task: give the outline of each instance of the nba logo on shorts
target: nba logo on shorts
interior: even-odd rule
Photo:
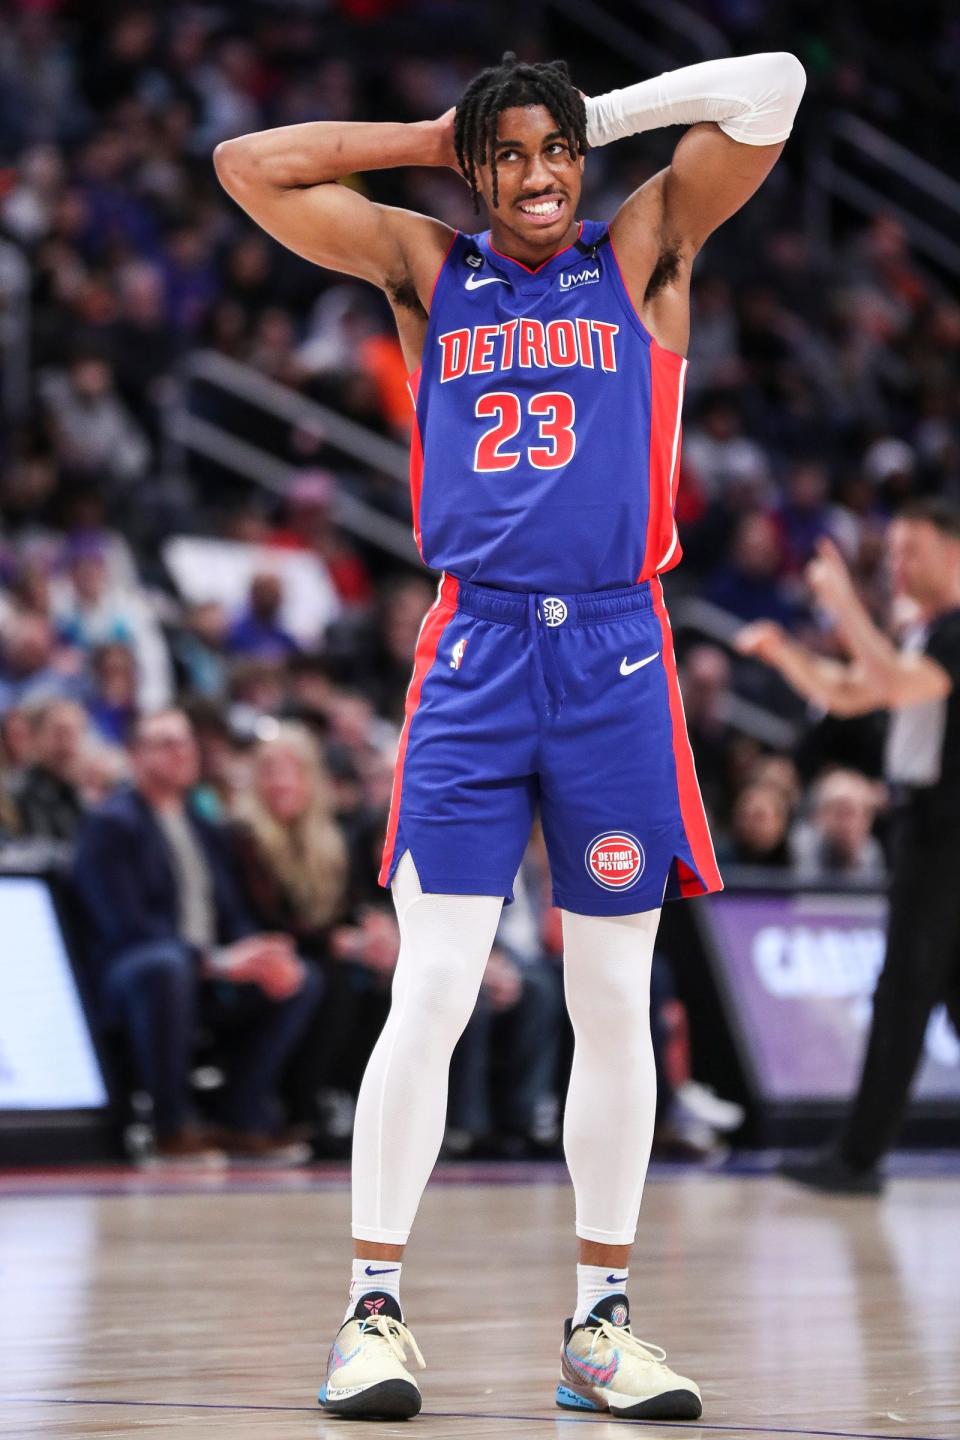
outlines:
[[[585,861],[588,872],[598,885],[612,891],[623,891],[629,889],[643,874],[645,859],[643,848],[635,837],[625,832],[604,832],[587,846]]]
[[[467,642],[467,638],[462,638],[456,642],[452,648],[452,657],[450,661],[450,668],[459,669],[462,663]]]

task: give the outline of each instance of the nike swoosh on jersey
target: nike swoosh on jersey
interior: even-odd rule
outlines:
[[[498,283],[509,284],[507,280],[500,277],[480,277],[474,273],[471,273],[465,282],[465,289],[470,290],[474,290],[493,283]]]
[[[643,667],[649,664],[657,658],[660,652],[655,652],[651,655],[629,665],[626,656],[624,656],[620,666],[620,674],[626,676]]]

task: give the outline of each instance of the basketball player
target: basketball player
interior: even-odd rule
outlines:
[[[815,654],[768,621],[748,626],[738,636],[738,648],[774,666],[799,693],[831,713],[849,717],[885,708],[892,711],[885,756],[886,776],[895,800],[895,846],[885,958],[877,987],[858,1089],[838,1137],[816,1158],[782,1166],[789,1178],[827,1193],[876,1194],[883,1188],[878,1163],[894,1141],[922,1052],[928,1021],[935,1006],[943,1001],[960,1032],[960,888],[956,879],[960,853],[960,508],[946,499],[913,501],[901,510],[889,528],[888,553],[894,592],[912,605],[916,617],[900,650],[872,623],[836,546],[824,540],[807,573],[814,595],[833,623],[850,660],[845,664]]]
[[[424,563],[444,573],[417,642],[380,879],[392,888],[402,938],[390,1013],[358,1095],[353,1151],[353,1276],[345,1321],[334,1342],[319,1400],[332,1413],[390,1418],[417,1414],[422,1396],[404,1361],[406,1347],[423,1364],[399,1303],[402,1252],[443,1136],[449,1058],[473,1008],[491,945],[539,804],[564,935],[566,996],[576,1040],[563,1140],[576,1195],[577,1303],[564,1335],[559,1405],[642,1418],[695,1418],[702,1412],[698,1386],[667,1368],[663,1351],[632,1336],[625,1286],[652,1136],[655,1081],[649,1022],[650,965],[662,901],[721,888],[682,718],[673,649],[658,576],[681,558],[673,517],[693,259],[709,234],[752,196],[779,158],[806,83],[793,55],[777,53],[705,62],[584,102],[562,62],[518,65],[512,56],[473,79],[459,104],[436,121],[410,124],[306,123],[220,144],[214,160],[225,188],[264,229],[305,258],[380,286],[392,304],[417,406],[411,468],[414,531]],[[337,180],[361,171],[404,165],[454,166],[487,209],[490,229],[463,235],[432,218],[375,204]],[[688,126],[668,166],[626,199],[610,225],[577,217],[587,147],[674,123]]]

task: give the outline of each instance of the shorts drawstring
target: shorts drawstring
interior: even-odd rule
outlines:
[[[565,697],[565,691],[559,665],[544,622],[540,602],[545,597],[531,592],[527,598],[528,618],[532,633],[534,665],[544,698],[544,710],[547,718],[554,718],[562,710]],[[546,671],[550,672],[554,683],[552,692]]]

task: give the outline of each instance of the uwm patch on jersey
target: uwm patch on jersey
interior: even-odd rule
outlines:
[[[673,518],[681,441],[680,419],[686,360],[656,344],[629,299],[605,225],[585,220],[577,240],[535,270],[495,251],[489,234],[455,235],[434,287],[421,367],[411,381],[417,410],[411,449],[411,484],[415,535],[424,563],[465,580],[507,589],[577,592],[634,584],[674,565],[681,557]]]

